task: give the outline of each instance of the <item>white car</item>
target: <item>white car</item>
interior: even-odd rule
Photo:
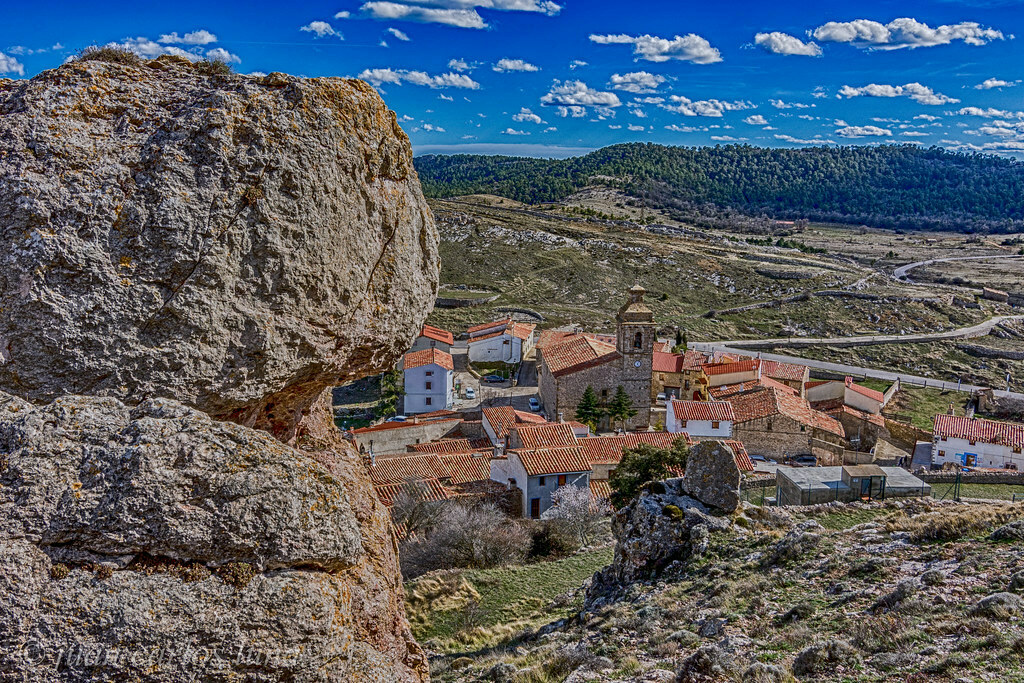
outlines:
[[[540,410],[540,403],[536,397],[530,397],[529,402],[530,411],[537,412]]]
[[[469,387],[465,389],[465,397],[468,399],[475,399],[476,397],[475,389],[473,387]]]

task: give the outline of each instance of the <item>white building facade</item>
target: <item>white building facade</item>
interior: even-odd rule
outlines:
[[[692,401],[670,400],[666,407],[666,430],[672,433],[686,433],[693,439],[731,439],[733,435],[733,423],[735,419],[731,404],[725,401]]]
[[[404,368],[405,414],[424,413],[451,408],[454,403],[454,374],[452,358],[450,354],[434,349],[427,349],[405,355]]]

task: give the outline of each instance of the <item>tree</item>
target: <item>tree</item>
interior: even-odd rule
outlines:
[[[601,406],[597,395],[593,387],[588,385],[582,396],[575,413],[575,419],[580,422],[590,427],[591,430],[596,432],[599,424],[601,420],[606,413],[605,409]]]
[[[447,501],[441,500],[430,500],[428,495],[429,491],[425,483],[414,479],[409,479],[404,484],[394,501],[391,511],[393,523],[397,526],[404,525],[406,535],[410,536],[433,528],[441,517]]]
[[[594,503],[589,487],[584,488],[572,485],[558,487],[551,495],[552,506],[542,515],[542,519],[550,520],[565,534],[572,537],[580,546],[589,544],[603,516],[598,506]]]
[[[398,400],[402,395],[402,391],[399,386],[401,378],[400,373],[396,369],[382,373],[380,383],[380,396],[374,411],[377,417],[381,418],[396,415]]]
[[[621,425],[624,431],[626,422],[637,414],[637,410],[633,406],[632,401],[622,385],[619,385],[607,411],[613,422],[618,421]]]
[[[612,490],[611,501],[616,508],[620,508],[637,496],[646,483],[681,476],[684,471],[689,453],[689,449],[684,438],[680,438],[674,441],[671,448],[658,448],[648,444],[641,444],[636,448],[624,450],[621,461],[609,478],[609,485]]]

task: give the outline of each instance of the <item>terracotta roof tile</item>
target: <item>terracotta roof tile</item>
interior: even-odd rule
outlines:
[[[653,354],[652,371],[656,372],[673,373],[678,373],[682,372],[684,364],[684,358],[683,354],[663,353],[656,350]]]
[[[613,345],[594,340],[584,335],[575,335],[549,347],[543,353],[543,363],[554,376],[558,377],[566,375],[582,369],[596,366],[621,358]]]
[[[768,377],[763,376],[758,379],[735,384],[727,384],[716,387],[710,387],[708,391],[712,398],[720,400],[726,400],[737,395],[762,390],[766,388],[774,388],[795,396],[800,395],[798,390]]]
[[[779,414],[784,415],[804,425],[821,429],[842,437],[846,436],[845,431],[838,421],[812,408],[806,400],[773,387],[737,396],[731,399],[736,417],[735,423],[739,425],[748,421]]]
[[[734,362],[706,363],[703,366],[705,373],[709,376],[748,372],[757,370],[760,363],[759,359],[748,359]]]
[[[425,500],[430,501],[447,500],[453,496],[453,492],[448,489],[437,478],[427,478],[417,481],[421,485]],[[374,484],[374,488],[378,496],[386,506],[391,507],[398,496],[406,486],[405,482],[386,484]]]
[[[433,419],[422,419],[425,414],[416,416],[418,423],[410,419],[402,422],[386,422],[368,427],[355,429],[352,433],[358,435],[383,431],[398,429],[420,427],[425,423],[429,423],[450,421],[461,422],[461,417],[444,417]]]
[[[755,468],[742,442],[734,440],[727,440],[723,442],[732,449],[734,454],[734,460],[738,468],[742,472],[754,472]]]
[[[408,447],[411,452],[422,453],[434,453],[438,454],[447,453],[466,453],[478,450],[471,442],[468,438],[451,438],[431,442],[409,445]]]
[[[529,426],[521,425],[513,428],[523,448],[529,449],[567,447],[577,446],[578,441],[570,425],[563,423],[550,423]]]
[[[369,469],[371,480],[374,484],[401,484],[410,480],[421,480],[442,477],[441,463],[437,454],[417,454],[392,457],[376,457]]]
[[[542,424],[547,423],[547,420],[541,415],[534,413],[516,410],[514,411],[517,422],[529,424]]]
[[[537,326],[534,324],[521,323],[517,322],[512,325],[512,335],[517,338],[524,340],[528,339],[533,333]]]
[[[468,328],[467,331],[471,336],[475,333],[494,328],[507,326],[512,322],[512,318],[505,318],[500,320],[476,325]]]
[[[637,432],[613,436],[597,436],[581,438],[577,441],[584,451],[592,465],[611,465],[620,463],[623,450],[635,448],[644,442],[657,448],[670,448],[676,439],[682,438],[689,444],[693,443],[688,434],[684,433],[654,432]]]
[[[958,438],[976,442],[1009,446],[1013,448],[1024,448],[1024,424],[1010,423],[978,418],[970,418],[945,414],[937,414],[934,419],[933,432],[935,437]]]
[[[576,445],[576,447],[554,448],[545,448],[533,450],[516,450],[510,452],[515,454],[523,465],[528,476],[534,476],[555,474],[589,472],[591,471],[591,466],[582,448]]]
[[[612,492],[609,481],[604,479],[600,480],[590,479],[589,484],[591,495],[598,500],[609,500]]]
[[[459,453],[455,454],[439,455],[440,467],[443,477],[450,481],[452,485],[460,485],[468,483],[486,481],[490,479],[490,457],[485,453]]]
[[[454,370],[454,366],[452,356],[448,353],[436,348],[430,348],[419,351],[406,354],[404,358],[404,369],[406,370],[432,364],[435,364],[450,371]]]
[[[505,439],[512,428],[517,424],[516,411],[510,406],[499,406],[483,409],[482,412],[484,418],[494,431],[498,439]]]
[[[439,328],[425,324],[421,329],[420,336],[424,337],[450,345],[454,344],[454,336],[452,332]]]
[[[761,369],[763,375],[777,380],[802,381],[807,371],[807,366],[770,360],[761,360]]]
[[[733,421],[735,417],[732,405],[726,401],[694,401],[672,400],[671,404],[676,420],[715,421]]]
[[[850,377],[847,377],[845,381],[846,387],[857,393],[880,403],[884,401],[884,395],[882,392],[854,383]]]

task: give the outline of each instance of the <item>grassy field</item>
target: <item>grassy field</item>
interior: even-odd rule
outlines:
[[[567,616],[579,607],[579,596],[571,595],[586,578],[611,561],[613,548],[607,547],[579,553],[564,559],[521,566],[479,570],[454,571],[422,577],[406,584],[407,608],[415,637],[429,648],[444,653],[474,651],[499,645],[529,627],[535,627]]]
[[[933,427],[935,415],[948,412],[950,402],[954,404],[954,412],[958,415],[964,415],[964,407],[969,397],[966,393],[914,387],[905,387],[898,391],[884,411],[885,415],[898,419],[907,421],[914,426],[930,431]]]
[[[1017,500],[1024,500],[1024,485],[999,484],[960,483],[960,498],[965,499],[998,500],[1012,501]],[[953,483],[932,483],[932,498],[951,500],[953,495]]]

